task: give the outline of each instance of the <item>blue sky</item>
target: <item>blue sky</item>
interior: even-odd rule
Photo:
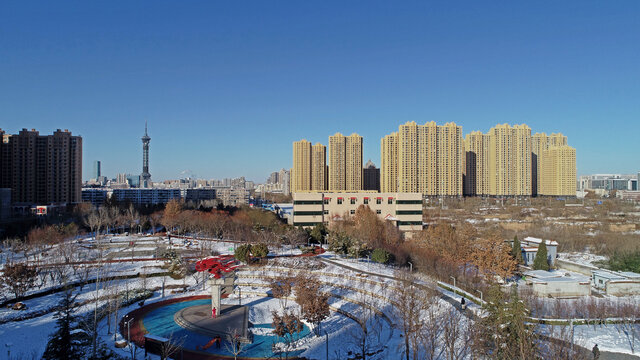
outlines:
[[[66,128],[84,137],[84,178],[90,177],[93,160],[101,160],[104,175],[114,177],[118,172],[141,173],[141,140],[146,119],[151,139],[150,171],[154,180],[178,178],[185,169],[204,179],[243,176],[262,182],[271,171],[291,167],[292,142],[302,138],[326,144],[329,134],[357,132],[364,137],[364,157],[379,165],[379,140],[406,121],[457,122],[465,133],[475,130],[486,131],[497,123],[526,123],[536,132],[563,132],[578,152],[578,174],[601,172],[638,172],[638,137],[640,126],[640,1],[433,2],[321,1],[41,1],[1,1],[0,6],[0,127],[12,134],[23,128],[35,128],[44,133]]]

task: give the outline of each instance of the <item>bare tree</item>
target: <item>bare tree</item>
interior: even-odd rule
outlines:
[[[228,327],[226,337],[225,348],[234,356],[234,360],[237,360],[237,358],[244,350],[244,343],[241,341],[239,332],[236,328],[232,329]]]
[[[416,339],[415,333],[420,329],[420,323],[419,318],[421,313],[425,308],[425,303],[422,299],[426,298],[424,290],[415,285],[415,280],[412,275],[404,271],[397,271],[395,277],[401,281],[402,283],[396,292],[394,298],[394,314],[399,322],[398,326],[403,335],[404,341],[404,352],[406,360],[410,359],[411,348],[415,348],[412,343],[412,339]]]
[[[442,338],[447,359],[452,360],[466,358],[470,350],[468,345],[471,336],[471,332],[469,326],[464,317],[457,309],[451,308],[443,314],[441,318],[442,324]]]
[[[186,339],[185,337],[177,339],[172,332],[166,341],[161,343],[160,348],[160,354],[161,360],[164,360],[173,356],[177,355],[179,351],[184,343]]]

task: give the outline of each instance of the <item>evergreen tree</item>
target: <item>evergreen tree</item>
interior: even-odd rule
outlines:
[[[505,315],[506,315],[505,339],[507,345],[503,348],[504,356],[510,359],[532,359],[536,358],[535,332],[532,325],[526,323],[527,315],[527,310],[523,301],[518,297],[517,286],[512,286],[509,302],[506,307]]]
[[[547,257],[547,249],[545,240],[542,240],[539,246],[534,260],[533,267],[534,270],[543,270],[548,271],[549,269],[549,265]]]
[[[519,264],[523,264],[522,252],[521,248],[521,244],[517,236],[517,234],[514,238],[511,254],[517,262]]]
[[[51,336],[42,359],[49,360],[70,360],[81,359],[83,354],[82,350],[74,339],[71,331],[74,326],[73,308],[73,304],[77,295],[73,295],[72,288],[67,288],[64,293],[55,316],[56,320],[56,330]]]

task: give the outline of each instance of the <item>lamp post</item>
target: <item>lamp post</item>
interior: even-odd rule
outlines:
[[[480,298],[482,303],[483,301],[483,295],[482,291],[478,290],[476,290],[480,293]]]
[[[407,263],[410,265],[410,272],[412,272],[413,264],[410,262]]]
[[[130,319],[126,321],[127,327],[127,345],[130,347],[131,355],[132,360],[134,357],[134,350],[132,346],[131,347],[130,332],[130,324],[133,319],[134,321],[134,318],[130,318]]]
[[[450,277],[452,280],[453,278],[453,285],[455,289],[456,286],[456,281],[455,277],[451,276]],[[454,292],[455,294],[455,290],[454,288]]]

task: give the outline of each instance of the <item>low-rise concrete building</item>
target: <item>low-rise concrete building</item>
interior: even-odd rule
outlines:
[[[388,193],[366,192],[307,192],[303,193],[294,193],[293,216],[293,226],[311,227],[321,223],[327,224],[331,221],[338,221],[354,215],[359,206],[363,205],[367,206],[381,218],[392,222],[402,231],[418,231],[422,229],[422,195],[418,193]]]
[[[591,283],[589,277],[581,275],[555,271],[534,270],[525,273],[526,284],[531,287],[536,296],[561,298],[566,297],[574,297],[587,296],[591,294]]]
[[[640,295],[640,274],[629,272],[616,272],[604,270],[597,270],[592,272],[592,283],[595,288],[603,291],[608,295],[617,296]]]

